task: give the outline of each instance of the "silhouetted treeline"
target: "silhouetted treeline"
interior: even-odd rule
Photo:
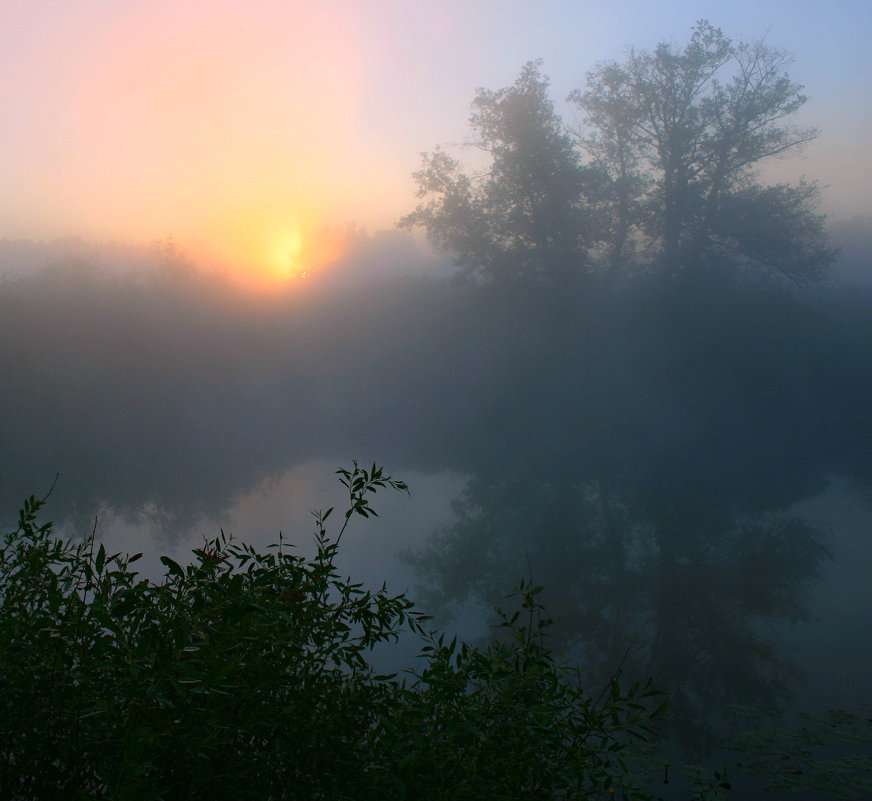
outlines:
[[[788,505],[818,489],[831,472],[868,480],[868,406],[872,336],[868,296],[859,291],[802,293],[711,278],[680,283],[652,278],[584,294],[573,301],[578,313],[570,320],[557,316],[547,289],[496,289],[420,279],[400,279],[354,289],[289,296],[278,302],[240,300],[229,288],[198,278],[117,279],[81,270],[53,270],[4,284],[0,296],[5,384],[2,491],[9,502],[62,473],[57,492],[86,505],[108,495],[123,505],[153,501],[178,512],[191,504],[215,504],[260,476],[311,456],[375,449],[405,464],[480,473],[512,463],[536,471],[576,458],[579,470],[643,486],[665,481],[705,495],[708,505]]]

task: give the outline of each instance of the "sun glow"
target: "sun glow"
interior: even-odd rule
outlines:
[[[286,291],[318,280],[347,252],[350,244],[348,232],[345,228],[325,225],[316,221],[299,219],[293,222],[266,224],[262,218],[249,219],[246,225],[237,218],[236,225],[211,238],[208,246],[192,243],[191,250],[195,261],[216,267],[241,288],[258,292]]]
[[[0,96],[13,109],[10,132],[0,132],[0,169],[5,181],[0,190],[0,237],[50,239],[76,235],[95,242],[110,239],[147,243],[171,238],[192,261],[252,289],[269,291],[308,280],[337,254],[335,237],[322,231],[326,220],[352,220],[365,225],[383,225],[397,216],[393,200],[375,203],[370,186],[390,175],[392,154],[375,146],[360,115],[366,95],[365,44],[361,27],[340,6],[269,0],[257,4],[257,12],[227,0],[155,0],[149,4],[119,3],[117,13],[102,16],[78,37],[66,33],[79,12],[49,26],[59,34],[56,42],[37,26],[6,81],[0,77]],[[51,100],[29,97],[31,83],[51,91]]]
[[[303,249],[303,236],[297,228],[278,236],[270,248],[268,256],[268,261],[278,280],[296,278],[305,278],[308,272],[306,264],[302,261],[301,256]]]

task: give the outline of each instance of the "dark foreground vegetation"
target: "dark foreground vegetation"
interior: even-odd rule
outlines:
[[[369,590],[338,573],[335,563],[341,538],[353,516],[377,516],[367,497],[379,488],[408,489],[377,466],[362,468],[338,469],[349,500],[338,534],[331,538],[324,524],[334,509],[316,512],[316,554],[311,560],[289,552],[281,541],[265,553],[222,536],[193,551],[196,560],[184,566],[164,555],[166,575],[156,584],[130,568],[142,555],[110,554],[92,536],[74,543],[55,537],[50,523],[37,522],[44,501],[28,498],[15,530],[3,536],[0,557],[0,790],[3,799],[103,798],[108,799],[584,799],[725,798],[738,774],[764,775],[766,789],[791,792],[816,789],[829,798],[855,798],[872,788],[872,759],[864,753],[872,740],[872,723],[839,711],[790,729],[755,729],[733,740],[741,759],[717,769],[685,765],[672,769],[671,782],[686,792],[669,795],[670,766],[655,738],[668,701],[650,683],[623,683],[619,664],[606,686],[591,694],[577,671],[554,657],[538,586],[521,581],[489,644],[476,648],[434,632],[406,595]],[[403,674],[375,674],[368,659],[380,644],[395,642],[406,629],[421,639],[420,666]]]
[[[338,575],[334,562],[342,535],[352,516],[374,514],[367,497],[379,487],[406,488],[374,466],[339,471],[350,500],[339,534],[330,538],[324,524],[332,510],[317,514],[317,554],[309,561],[281,547],[264,553],[222,537],[195,551],[196,560],[185,567],[165,556],[166,578],[155,585],[131,568],[139,555],[109,554],[93,540],[64,543],[36,519],[42,503],[31,497],[22,509],[17,530],[4,537],[0,558],[0,791],[3,799],[95,798],[118,799],[431,799],[636,797],[624,754],[631,739],[645,736],[664,703],[648,685],[621,687],[617,677],[595,697],[579,684],[576,672],[557,662],[547,646],[537,587],[521,584],[518,610],[503,618],[500,638],[482,650],[454,642],[425,629],[426,619],[405,596],[370,590]],[[421,668],[403,678],[372,673],[366,658],[377,644],[394,640],[407,627],[422,637]]]

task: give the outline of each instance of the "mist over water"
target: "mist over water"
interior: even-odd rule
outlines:
[[[702,284],[676,292],[656,286],[600,291],[570,323],[554,314],[547,295],[500,293],[412,272],[406,260],[377,280],[318,286],[276,297],[246,295],[181,263],[127,274],[78,260],[7,279],[0,290],[3,376],[0,494],[7,529],[23,497],[42,494],[60,474],[46,511],[72,537],[95,531],[114,549],[145,552],[141,572],[157,580],[164,552],[179,560],[222,530],[245,542],[312,548],[312,509],[343,506],[334,471],[354,459],[379,462],[411,486],[411,495],[381,495],[373,501],[381,517],[357,522],[343,542],[341,570],[370,585],[408,591],[443,626],[471,639],[485,635],[490,613],[523,577],[533,574],[555,619],[554,644],[586,663],[591,688],[601,686],[620,663],[628,675],[652,675],[678,699],[675,723],[699,740],[709,725],[720,731],[719,704],[752,703],[816,712],[837,707],[864,714],[870,701],[869,566],[872,556],[866,392],[871,341],[867,295],[835,286],[813,294]],[[384,670],[414,664],[416,642],[377,655]],[[666,577],[658,563],[665,547],[676,548],[676,573]],[[668,650],[655,651],[657,638],[673,638]]]

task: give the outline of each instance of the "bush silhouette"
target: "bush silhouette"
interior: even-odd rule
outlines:
[[[0,555],[0,794],[4,799],[73,798],[434,799],[640,797],[629,778],[626,745],[649,730],[660,700],[649,686],[620,689],[616,678],[597,699],[585,693],[575,673],[554,659],[543,638],[548,623],[536,598],[540,588],[521,583],[518,611],[501,619],[505,636],[477,649],[427,630],[427,619],[404,594],[373,591],[340,576],[334,564],[342,535],[353,517],[375,515],[368,498],[379,488],[407,489],[374,464],[369,470],[356,465],[337,471],[349,494],[340,532],[331,538],[325,525],[333,510],[316,513],[316,555],[309,560],[278,545],[261,551],[223,536],[195,550],[190,565],[162,557],[166,572],[160,584],[142,577],[131,567],[141,555],[108,554],[93,536],[77,542],[56,538],[51,524],[37,522],[43,502],[30,496],[20,513],[17,529],[3,537]],[[396,639],[405,628],[421,636],[423,667],[402,677],[375,674],[366,659],[375,645]]]

